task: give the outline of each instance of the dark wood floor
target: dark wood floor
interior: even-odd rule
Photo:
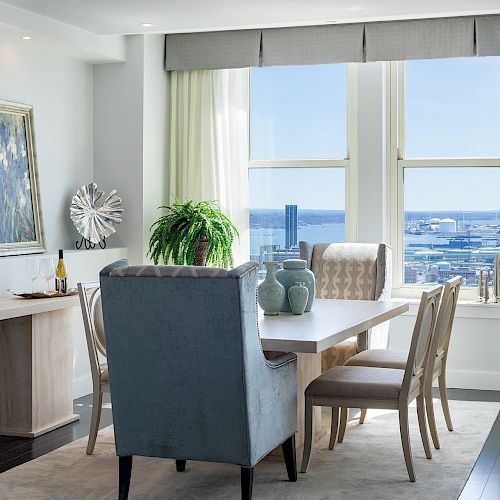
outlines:
[[[45,434],[35,439],[0,436],[0,473],[50,452],[64,445],[77,440],[88,435],[89,431],[92,407],[92,397],[88,395],[74,401],[74,413],[80,414],[80,420]],[[109,398],[109,394],[104,394],[104,400],[100,423],[100,428],[106,427],[112,423],[111,407]]]
[[[80,415],[79,421],[55,430],[35,439],[29,439],[0,436],[0,473],[45,454],[69,443],[88,435],[90,422],[92,400],[90,396],[86,396],[74,401],[74,412]],[[500,500],[500,413],[495,422],[465,486],[458,500]],[[457,389],[449,389],[448,394],[450,399],[469,401],[493,401],[500,402],[500,391],[484,391]],[[106,427],[112,423],[112,419],[109,395],[105,395],[100,427]]]
[[[500,500],[500,413],[499,413],[487,439],[458,500]],[[470,390],[465,393],[458,389],[449,389],[449,398],[465,400],[476,401],[500,401],[500,391],[478,391]]]

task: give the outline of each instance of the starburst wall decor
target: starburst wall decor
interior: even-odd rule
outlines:
[[[101,248],[106,248],[106,243],[105,238],[116,232],[116,228],[121,222],[123,211],[121,207],[121,198],[117,196],[116,190],[112,190],[102,204],[98,207],[98,202],[105,193],[99,190],[96,183],[91,183],[81,187],[73,197],[70,209],[70,216],[77,230],[82,236],[82,240],[76,243],[76,248],[80,249],[84,244],[86,249],[94,248],[98,243]]]

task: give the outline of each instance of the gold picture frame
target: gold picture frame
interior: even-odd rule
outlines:
[[[0,256],[19,255],[45,252],[43,231],[39,200],[38,176],[33,131],[33,110],[31,105],[4,101],[0,100]]]

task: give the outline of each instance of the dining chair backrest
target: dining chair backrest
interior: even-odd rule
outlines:
[[[103,319],[102,311],[100,286],[99,282],[87,282],[77,284],[84,325],[91,368],[93,378],[100,375],[100,368],[99,355],[106,357],[106,344]]]
[[[450,340],[460,289],[462,276],[456,276],[445,283],[443,294],[436,323],[435,336],[435,348],[436,356],[442,356],[447,352]]]
[[[439,285],[421,293],[422,295],[412,336],[410,348],[403,383],[403,393],[407,394],[413,391],[420,383],[423,379],[425,372],[427,357],[437,317],[440,299],[443,287]]]
[[[250,262],[230,270],[198,266],[130,266],[125,259],[111,264],[100,272],[104,322],[106,331],[109,376],[115,431],[116,452],[119,456],[138,455],[232,463],[250,467],[296,431],[296,405],[295,362],[287,365],[286,372],[275,370],[263,355],[258,332],[256,301],[258,263]]]
[[[328,299],[369,300],[386,300],[390,298],[391,284],[391,247],[384,243],[377,244],[361,243],[321,243],[313,244],[303,241],[299,242],[300,258],[306,260],[308,268],[314,273],[316,280],[316,297]]]

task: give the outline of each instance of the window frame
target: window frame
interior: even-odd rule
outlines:
[[[406,159],[404,155],[405,151],[405,61],[389,62],[387,90],[389,96],[388,103],[389,129],[390,127],[388,148],[390,152],[389,165],[388,187],[390,208],[389,213],[390,240],[393,250],[393,295],[397,297],[412,298],[418,298],[426,287],[404,283],[404,168],[451,168],[500,167],[500,157],[441,157],[437,158],[427,157]],[[477,297],[476,287],[461,287],[460,296],[461,300],[474,301]]]
[[[249,148],[248,169],[302,168],[343,168],[345,181],[345,242],[353,242],[357,241],[357,161],[356,157],[357,147],[357,80],[356,63],[346,63],[346,70],[346,158],[305,159],[253,160],[249,157],[251,150],[250,117],[251,104],[249,91],[249,113],[248,140]],[[251,81],[251,71],[249,77]]]

